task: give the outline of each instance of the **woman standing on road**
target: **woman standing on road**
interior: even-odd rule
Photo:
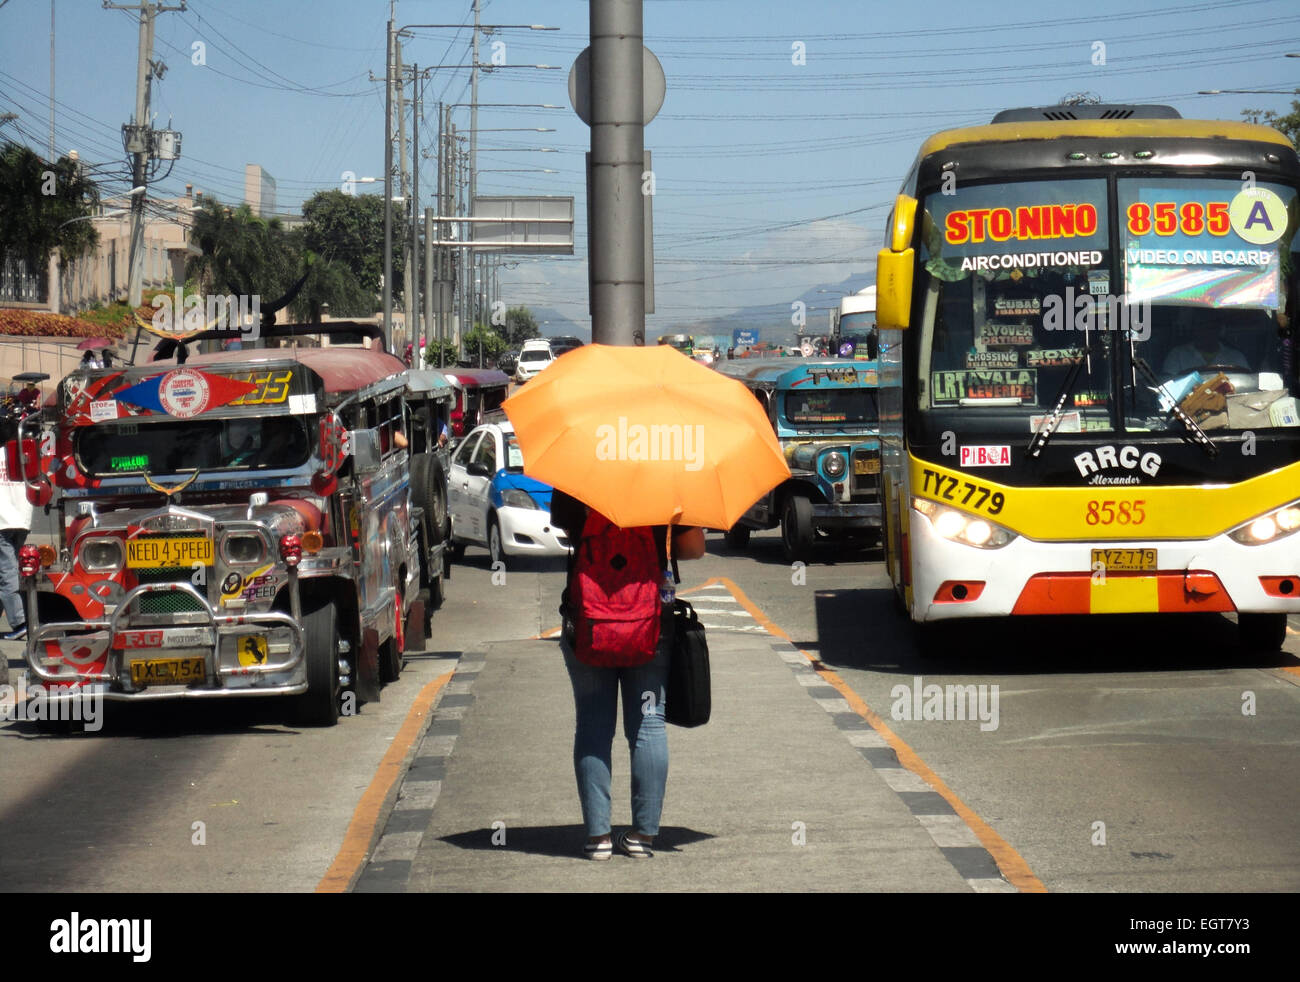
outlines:
[[[575,696],[574,768],[587,836],[584,853],[593,860],[609,860],[614,849],[634,858],[650,858],[654,836],[658,833],[667,776],[668,752],[664,705],[673,623],[673,584],[666,549],[667,525],[651,527],[657,546],[661,611],[659,641],[650,660],[630,667],[601,667],[578,660],[574,649],[572,620],[567,607],[562,607],[565,624],[560,640]],[[611,835],[611,759],[621,685],[624,731],[631,753],[631,797],[633,829],[619,834],[616,844]],[[588,515],[587,505],[556,489],[552,496],[551,523],[565,529],[576,550],[580,546]],[[695,559],[705,555],[705,540],[702,528],[673,526],[672,553],[677,560]],[[571,558],[565,597],[574,597],[574,562]]]

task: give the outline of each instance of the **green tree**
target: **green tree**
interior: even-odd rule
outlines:
[[[507,349],[507,342],[495,328],[479,323],[469,332],[464,335],[462,339],[464,348],[471,360],[478,362],[481,354],[482,363],[494,361],[503,352]]]
[[[98,243],[98,235],[89,221],[73,221],[92,214],[99,200],[98,188],[84,173],[79,163],[65,156],[51,164],[26,147],[8,141],[0,147],[0,214],[5,218],[0,224],[0,256],[16,267],[21,259],[29,273],[39,273],[54,250],[59,249],[61,265],[85,255]]]
[[[1292,142],[1293,146],[1300,146],[1300,98],[1291,102],[1292,112],[1280,116],[1277,112],[1270,110],[1248,109],[1242,110],[1242,115],[1250,122],[1270,126],[1282,133]],[[1300,89],[1296,89],[1296,94],[1300,96]]]
[[[450,340],[444,340],[440,342],[435,338],[427,344],[425,351],[425,359],[431,366],[438,367],[441,363],[442,367],[454,367],[459,359],[459,352],[457,344]],[[440,343],[442,358],[440,363],[439,356],[439,347]]]
[[[247,204],[232,209],[209,197],[194,215],[193,241],[201,253],[188,261],[186,274],[200,293],[258,295],[270,301],[281,296],[300,274],[301,255],[278,219],[265,220],[254,214]]]
[[[330,263],[339,263],[351,273],[359,288],[377,297],[380,291],[383,268],[383,206],[381,197],[374,195],[350,195],[338,189],[318,192],[303,204],[305,247]],[[403,268],[401,244],[401,216],[394,208],[394,262],[395,286],[400,289]]]
[[[515,306],[507,309],[505,316],[504,337],[509,348],[517,349],[521,347],[524,341],[542,336],[534,316],[527,306]]]

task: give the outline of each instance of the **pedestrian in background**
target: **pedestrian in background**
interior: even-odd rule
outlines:
[[[594,860],[608,860],[615,849],[633,858],[650,858],[654,836],[658,834],[668,769],[668,750],[664,714],[665,691],[673,636],[673,584],[666,544],[668,525],[649,527],[656,546],[653,568],[661,603],[659,641],[643,662],[625,667],[603,667],[578,660],[573,634],[575,613],[568,605],[577,598],[574,583],[578,561],[571,559],[563,607],[564,621],[561,643],[575,698],[574,768],[586,832],[585,855]],[[633,829],[621,833],[615,842],[611,835],[612,745],[615,733],[621,687],[623,727],[631,755],[631,798]],[[551,523],[565,529],[576,551],[587,547],[583,537],[590,511],[585,504],[556,489],[552,496]],[[673,525],[672,554],[676,559],[695,559],[705,555],[706,545],[702,528]]]
[[[32,506],[28,501],[17,458],[17,429],[12,421],[5,421],[2,436],[6,441],[0,446],[0,601],[8,620],[9,630],[0,637],[10,641],[23,639],[26,635],[26,615],[20,591],[18,555],[29,533],[32,516]]]

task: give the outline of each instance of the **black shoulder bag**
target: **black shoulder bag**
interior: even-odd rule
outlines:
[[[672,619],[673,636],[664,708],[666,722],[683,727],[694,727],[708,723],[711,712],[711,683],[709,659],[705,630],[692,606],[685,600],[675,598]],[[672,563],[675,578],[680,582],[675,558]],[[671,556],[671,525],[668,532],[668,549]]]

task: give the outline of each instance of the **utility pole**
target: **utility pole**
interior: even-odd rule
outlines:
[[[409,279],[411,286],[407,322],[408,343],[418,343],[420,331],[420,303],[419,296],[421,284],[420,274],[419,221],[419,172],[421,160],[419,142],[419,119],[421,111],[421,75],[417,64],[412,65],[413,90],[412,149],[412,198],[410,204],[410,254],[411,272]]]
[[[133,188],[147,186],[149,164],[153,148],[152,129],[149,114],[151,80],[156,72],[160,77],[165,66],[151,61],[154,36],[154,19],[158,13],[187,10],[184,0],[177,6],[165,6],[161,3],[117,4],[104,0],[103,9],[139,10],[140,14],[136,107],[132,123],[123,127],[125,149],[133,158]],[[128,302],[134,309],[142,303],[142,276],[145,192],[133,195],[131,207],[132,231],[130,240]]]
[[[479,37],[481,28],[480,13],[480,0],[473,0],[474,25],[472,38],[471,77],[471,121],[469,167],[469,191],[466,215],[474,218],[475,197],[477,190],[476,180],[477,164],[476,150],[477,144],[478,81],[479,71]],[[471,277],[466,286],[474,291],[474,306],[478,306],[479,290],[479,256],[476,250],[471,248],[467,250],[470,265]],[[480,349],[480,368],[481,364],[481,347]]]
[[[51,0],[50,43],[50,102],[49,155],[48,160],[53,164],[56,160],[55,135],[55,0]]]
[[[591,303],[593,342],[605,344],[645,344],[645,279],[644,208],[640,178],[644,160],[643,87],[643,25],[641,0],[592,0],[590,7],[590,53],[591,158],[589,194],[591,198]]]
[[[405,114],[404,80],[400,37],[394,37],[394,82],[397,87],[397,105],[399,164],[399,194],[402,199],[403,219],[402,250],[404,264],[403,287],[403,328],[400,339],[394,338],[394,352],[400,355],[402,345],[409,330],[409,318],[412,292],[411,263],[409,236],[406,232],[405,213],[410,203],[408,189]]]
[[[392,0],[390,0],[390,16],[386,31],[386,58],[384,72],[386,95],[385,132],[384,195],[383,318],[383,342],[388,351],[392,350],[392,138],[392,105],[393,19]]]

